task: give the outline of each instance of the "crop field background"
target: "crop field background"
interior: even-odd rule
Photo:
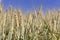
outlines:
[[[60,0],[59,1],[55,0],[0,0],[0,40],[60,40],[60,8],[59,10],[60,6]]]
[[[0,40],[60,40],[60,10],[57,10],[57,12],[54,8],[52,11],[48,10],[46,11],[45,15],[42,14],[44,14],[42,10],[42,6],[38,11],[37,13],[35,9],[33,12],[28,12],[27,16],[26,14],[25,16],[22,11],[19,9],[15,9],[13,10],[11,6],[10,9],[11,10],[6,10],[4,13],[1,9],[0,12]]]

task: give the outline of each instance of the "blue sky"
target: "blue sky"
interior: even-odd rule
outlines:
[[[60,0],[2,0],[2,2],[4,5],[4,9],[9,8],[9,7],[11,4],[13,8],[21,8],[24,12],[25,10],[25,12],[29,10],[33,10],[35,8],[37,11],[39,8],[41,4],[43,7],[43,11],[46,11],[47,8],[51,9],[54,8],[59,9],[60,7]]]

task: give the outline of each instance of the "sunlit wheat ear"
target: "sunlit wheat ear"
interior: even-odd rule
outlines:
[[[51,17],[51,12],[48,10],[47,9],[45,17],[48,22],[50,21]]]
[[[18,15],[20,14],[16,13],[15,16],[16,14],[16,18],[17,30],[17,38],[18,36],[17,40],[19,40],[20,36],[20,30],[19,27],[20,29],[19,25],[20,27],[19,23],[19,19]]]
[[[6,22],[6,18],[7,14],[5,12],[3,22],[3,40],[4,40],[5,36],[4,31],[5,31],[4,27],[5,29]]]
[[[60,20],[60,8],[58,11],[58,20]]]
[[[38,14],[37,15],[42,17],[43,14],[42,5],[39,9]]]
[[[35,9],[33,15],[33,19],[35,19],[37,17],[37,13]]]
[[[55,19],[56,17],[56,9],[53,9],[51,13],[52,18]]]
[[[50,10],[47,10],[46,13],[46,17],[50,16],[51,13]]]
[[[14,27],[14,15],[11,15],[12,19],[11,17],[11,23],[10,30],[9,31],[7,40],[11,40],[12,38]]]
[[[57,27],[58,25],[57,30],[60,35],[60,8],[58,11],[57,22]]]
[[[45,19],[47,22],[49,26],[49,29],[52,31],[53,26],[52,28],[52,22],[51,24],[52,20],[51,15],[51,11],[49,10],[46,11]]]
[[[54,20],[54,21],[54,29],[55,33],[57,30],[56,27],[57,29],[56,20]]]
[[[3,26],[2,28],[3,24],[3,17],[1,13],[0,15],[0,40],[3,39]],[[5,36],[4,35],[4,37],[5,37]]]
[[[27,21],[30,25],[32,22],[32,14],[29,12],[27,16]]]
[[[18,10],[19,17],[19,21],[21,32],[21,39],[25,40],[24,39],[24,18],[21,10]]]

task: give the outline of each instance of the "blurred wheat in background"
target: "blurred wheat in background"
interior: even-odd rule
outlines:
[[[26,14],[25,16],[22,11],[19,9],[14,9],[14,11],[10,5],[10,10],[6,10],[5,12],[2,11],[2,7],[0,5],[0,40],[60,40],[60,10],[56,11],[55,9],[51,11],[49,10],[47,10],[45,16],[42,10],[42,6],[37,13],[36,10],[33,11],[35,12],[28,12],[27,16]]]

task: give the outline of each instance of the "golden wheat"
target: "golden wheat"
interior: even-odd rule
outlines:
[[[5,12],[1,11],[0,16],[0,40],[60,40],[60,10],[57,10],[53,9],[52,11],[48,10],[47,9],[46,14],[43,15],[42,6],[40,8],[38,12],[35,10],[33,11],[35,12],[28,12],[28,14],[27,15],[23,15],[23,12],[19,9],[12,9],[12,6],[10,6],[10,10],[8,11],[7,9]]]

